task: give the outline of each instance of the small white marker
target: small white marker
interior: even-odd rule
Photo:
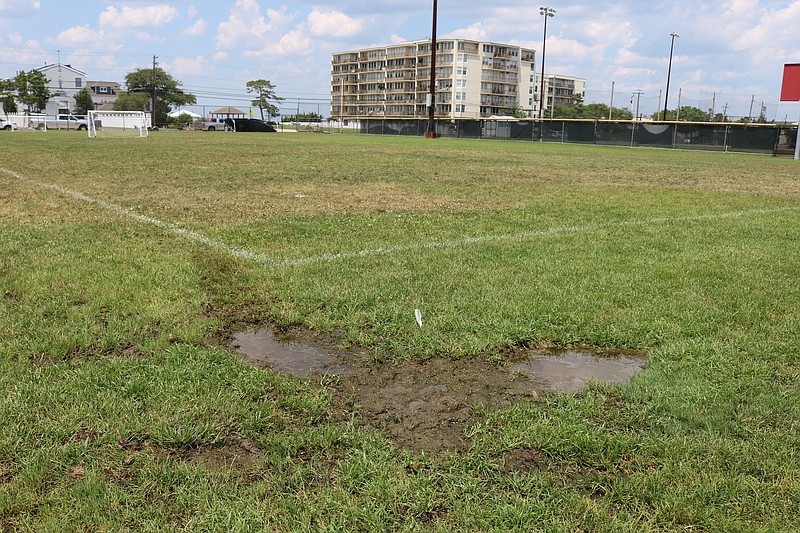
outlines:
[[[423,324],[422,319],[422,314],[420,310],[419,309],[415,309],[415,318],[418,325],[421,329]]]

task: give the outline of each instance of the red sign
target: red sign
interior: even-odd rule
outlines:
[[[782,88],[780,101],[800,101],[800,63],[796,64],[785,64],[784,69]]]

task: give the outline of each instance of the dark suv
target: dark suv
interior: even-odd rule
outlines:
[[[226,118],[225,121],[226,126],[236,132],[276,132],[276,129],[264,121],[256,119]]]

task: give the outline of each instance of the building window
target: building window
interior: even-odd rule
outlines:
[[[467,75],[467,68],[465,67],[457,67],[456,72],[457,75]]]
[[[463,79],[460,79],[456,80],[456,87],[459,88],[466,88],[467,86],[467,80]]]
[[[462,62],[463,63],[467,62],[467,54],[460,53],[459,55],[458,53],[458,62]]]
[[[82,79],[80,78],[75,78],[75,87],[77,88],[81,88],[82,86]]]
[[[467,93],[465,92],[456,92],[456,94],[455,96],[456,100],[466,100],[467,98]]]
[[[455,112],[462,113],[466,112],[466,106],[463,104],[456,104],[455,107]]]

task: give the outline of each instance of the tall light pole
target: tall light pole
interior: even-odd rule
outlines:
[[[672,61],[674,46],[675,37],[679,37],[678,33],[672,31],[671,36],[671,46],[670,51],[668,71],[664,104],[664,120],[667,121],[668,104],[669,88],[670,82]]]
[[[543,44],[542,51],[542,64],[541,75],[540,98],[539,115],[542,120],[544,117],[544,105],[545,97],[544,93],[545,81],[545,60],[546,46],[547,24],[548,17],[554,17],[556,10],[552,9],[553,8],[542,6],[544,7],[540,7],[540,14],[544,16]]]
[[[428,114],[428,126],[425,138],[436,138],[435,122],[436,88],[436,53],[437,41],[436,37],[437,27],[437,0],[433,0],[433,17],[431,43],[431,63],[430,90],[428,100],[429,111]]]
[[[341,82],[340,87],[340,99],[339,122],[339,133],[343,135],[343,121],[344,99],[344,86],[345,76],[343,75],[339,77]]]

